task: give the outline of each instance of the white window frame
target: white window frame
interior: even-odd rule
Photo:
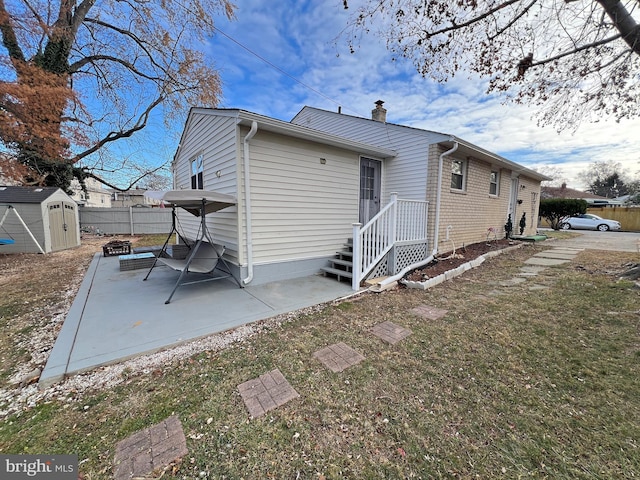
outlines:
[[[459,159],[452,159],[451,166],[451,189],[455,191],[465,191],[467,182],[467,160]],[[461,186],[454,185],[454,177],[461,177]],[[460,173],[454,171],[454,166],[460,164]]]
[[[500,173],[499,170],[491,170],[489,182],[489,194],[492,196],[499,196]]]
[[[190,160],[190,172],[191,188],[194,189],[204,190],[204,165],[203,154],[198,154]]]

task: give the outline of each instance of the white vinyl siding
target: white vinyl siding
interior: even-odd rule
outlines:
[[[237,185],[237,158],[235,117],[213,115],[205,113],[200,113],[196,110],[189,117],[174,165],[175,189],[191,188],[191,160],[202,154],[204,167],[203,176],[203,189],[238,196]],[[239,234],[237,226],[239,205],[207,216],[207,225],[215,241],[226,246],[226,254],[233,262],[238,262]],[[178,210],[179,226],[181,233],[189,239],[194,239],[198,233],[200,219],[179,208]]]
[[[253,248],[253,256],[256,264],[287,260],[314,258],[333,255],[351,235],[352,225],[358,217],[359,155],[336,148],[258,130],[250,144]]]
[[[394,150],[399,154],[394,158],[383,161],[382,207],[388,202],[392,192],[397,192],[400,198],[421,200],[425,200],[427,179],[429,145],[435,142],[446,140],[446,136],[436,133],[404,126],[378,122],[369,119],[361,118],[306,107],[291,121],[293,123],[362,142]]]

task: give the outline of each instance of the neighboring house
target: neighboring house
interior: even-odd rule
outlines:
[[[70,185],[70,189],[72,193],[71,197],[81,206],[86,207],[92,207],[111,208],[111,192],[104,188],[103,189],[103,184],[94,178],[89,177],[85,179],[86,193],[82,188],[79,181],[75,178],[72,181]]]
[[[78,216],[78,207],[75,201],[60,189],[55,187],[34,187],[0,186],[0,238],[13,240],[12,244],[0,245],[0,253],[46,253],[80,246],[80,236]]]
[[[535,234],[541,182],[547,177],[451,135],[386,123],[380,101],[372,113],[377,120],[360,118],[306,107],[289,123],[242,110],[228,109],[191,109],[173,164],[174,189],[192,188],[215,191],[236,196],[239,204],[210,216],[209,222],[214,238],[226,246],[229,261],[234,264],[245,283],[260,283],[285,278],[293,278],[320,272],[336,255],[353,236],[353,253],[347,252],[333,262],[333,267],[347,272],[336,276],[351,277],[350,256],[354,257],[354,289],[365,276],[396,274],[436,253],[486,240],[490,228],[502,235],[509,213],[516,228],[523,213],[527,218],[526,234]],[[195,238],[199,220],[179,212],[179,219],[188,237]]]
[[[541,186],[541,198],[544,199],[558,198],[567,199],[578,199],[585,200],[589,206],[601,206],[620,205],[624,203],[614,199],[610,199],[594,194],[566,187],[568,186],[564,183],[559,187]]]
[[[15,160],[15,157],[5,152],[0,152],[0,185],[12,186],[16,186],[20,185],[20,180],[26,172],[26,168]]]
[[[640,205],[640,191],[638,192],[621,196],[613,199],[617,204],[624,205]]]
[[[150,207],[159,206],[161,202],[158,200],[145,196],[146,191],[145,189],[135,188],[124,192],[111,189],[111,206],[115,208],[120,207]]]

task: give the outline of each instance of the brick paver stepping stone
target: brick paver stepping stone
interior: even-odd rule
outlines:
[[[386,321],[373,327],[372,333],[377,336],[381,339],[391,344],[395,344],[407,337],[413,332],[410,330],[395,324],[389,321]]]
[[[252,417],[256,418],[286,403],[291,400],[300,397],[296,391],[288,382],[278,369],[276,369],[253,379],[245,382],[239,385],[238,389],[243,400]]]
[[[314,353],[313,357],[317,359],[334,373],[341,372],[347,368],[357,364],[366,358],[343,342],[339,342],[339,343],[328,346]]]
[[[145,476],[157,470],[162,470],[181,457],[188,453],[186,440],[180,420],[174,415],[151,427],[140,431],[121,441],[117,444],[114,461],[114,480],[122,480]]]
[[[436,320],[442,317],[447,314],[448,310],[441,309],[427,305],[421,305],[411,310],[414,313],[425,318],[432,320]]]

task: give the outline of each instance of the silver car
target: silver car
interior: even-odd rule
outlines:
[[[574,216],[564,218],[560,224],[560,228],[564,230],[575,229],[583,229],[603,231],[616,230],[620,230],[621,226],[619,222],[613,220],[605,219],[593,214],[581,214]]]

